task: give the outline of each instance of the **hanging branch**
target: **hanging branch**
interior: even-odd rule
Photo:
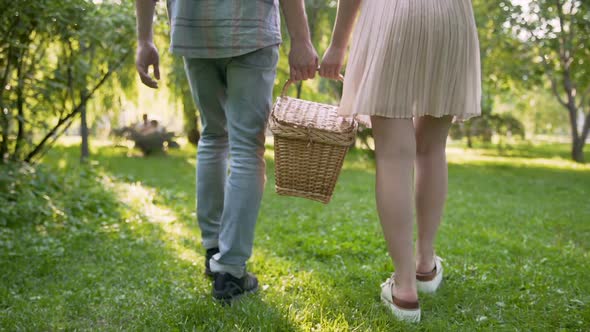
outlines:
[[[24,138],[25,134],[24,121],[25,116],[24,113],[24,100],[25,78],[26,74],[23,72],[25,59],[27,54],[28,49],[25,49],[21,55],[21,59],[19,62],[17,69],[17,82],[16,91],[17,99],[16,103],[17,109],[17,135],[14,150],[13,157],[16,158],[20,152],[21,148]]]
[[[57,124],[49,131],[39,143],[27,156],[24,160],[25,162],[30,163],[33,158],[40,152],[51,137],[55,135],[62,126],[71,119],[78,114],[88,101],[101,86],[105,83],[115,70],[119,68],[123,63],[128,56],[129,56],[130,52],[126,52],[119,60],[116,65],[111,68],[107,71],[99,82],[90,90],[88,94],[84,95],[81,99],[79,104],[67,115],[59,120]]]
[[[70,128],[76,118],[75,116],[69,119],[63,126],[59,132],[55,136],[54,134],[52,139],[47,143],[45,145],[41,151],[36,155],[32,158],[34,158],[31,162],[31,163],[35,163],[43,158],[46,154],[51,148],[51,147],[60,137],[64,135],[66,131]]]

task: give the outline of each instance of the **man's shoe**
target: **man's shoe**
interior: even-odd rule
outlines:
[[[216,273],[213,285],[213,295],[215,299],[229,302],[245,294],[256,292],[258,289],[258,280],[252,273],[245,273],[242,278],[237,278],[229,273]]]
[[[213,278],[215,277],[215,273],[211,271],[210,266],[210,260],[215,254],[219,253],[219,248],[211,248],[206,251],[205,269],[205,273],[207,277]]]

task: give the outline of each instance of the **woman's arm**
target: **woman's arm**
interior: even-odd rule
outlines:
[[[355,19],[357,14],[362,0],[339,0],[337,16],[332,37],[331,43],[325,54],[320,67],[320,76],[335,79],[339,78],[349,40],[354,24]]]
[[[346,48],[353,28],[354,22],[360,6],[362,0],[339,0],[337,15],[337,18],[335,23],[331,45],[335,47],[342,48]]]

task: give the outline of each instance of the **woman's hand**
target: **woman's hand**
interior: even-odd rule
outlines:
[[[321,63],[319,71],[320,76],[331,79],[338,80],[341,78],[341,71],[343,64],[346,51],[346,48],[338,47],[333,46],[335,45],[330,45],[325,54]]]

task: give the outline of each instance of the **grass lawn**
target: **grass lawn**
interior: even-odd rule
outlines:
[[[449,197],[437,244],[437,253],[445,258],[445,282],[436,296],[420,296],[424,321],[415,327],[396,322],[379,301],[380,284],[392,271],[374,206],[374,165],[364,153],[356,152],[349,154],[333,200],[328,206],[302,199],[281,197],[274,193],[272,150],[268,151],[268,181],[256,233],[255,250],[248,268],[261,280],[260,292],[226,308],[211,300],[209,280],[204,277],[204,258],[195,217],[195,150],[189,147],[164,156],[145,158],[126,156],[126,151],[111,147],[95,147],[91,167],[78,166],[78,148],[62,146],[52,150],[43,163],[53,187],[52,195],[32,193],[34,199],[17,203],[32,212],[40,205],[49,207],[30,218],[5,220],[0,227],[0,330],[62,330],[327,331],[393,331],[397,330],[452,331],[590,331],[590,165],[577,165],[567,160],[568,145],[523,145],[500,151],[493,149],[465,150],[457,146],[449,148],[450,176]]]

